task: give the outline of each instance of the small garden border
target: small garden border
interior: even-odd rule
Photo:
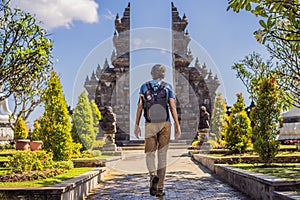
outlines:
[[[223,164],[216,164],[221,162],[226,163],[227,159],[223,159],[219,157],[215,157],[202,154],[193,154],[192,156],[194,160],[196,160],[223,179],[231,185],[243,192],[256,199],[274,199],[278,200],[282,199],[299,199],[300,195],[290,192],[282,192],[285,191],[293,191],[297,190],[300,186],[300,180],[286,180],[278,178],[271,176],[267,176],[263,174],[254,172],[250,172],[246,170],[240,169]],[[243,160],[246,158],[240,157],[239,160]]]
[[[104,167],[100,168],[95,168],[92,170],[78,176],[74,178],[66,180],[48,187],[40,187],[30,188],[26,187],[20,188],[0,188],[0,198],[4,200],[9,199],[37,199],[41,200],[52,199],[58,200],[71,199],[83,199],[83,197],[88,195],[88,193],[98,185],[107,173],[107,169]]]

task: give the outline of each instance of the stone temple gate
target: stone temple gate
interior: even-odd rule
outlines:
[[[177,9],[172,2],[171,6],[172,18],[172,56],[173,78],[173,85],[176,96],[177,108],[182,131],[182,135],[181,139],[186,140],[191,140],[194,136],[198,128],[200,112],[200,106],[204,105],[209,113],[212,113],[216,90],[220,84],[217,76],[213,76],[212,72],[208,70],[205,64],[201,65],[197,57],[192,65],[193,56],[191,50],[188,50],[188,46],[191,39],[189,34],[186,28],[188,24],[188,20],[186,16],[180,17]],[[99,108],[109,105],[113,107],[113,109],[117,116],[117,120],[118,128],[116,136],[116,142],[120,144],[128,142],[130,139],[129,135],[130,131],[130,93],[129,89],[130,69],[130,4],[128,4],[121,18],[118,14],[115,20],[115,32],[113,38],[114,51],[112,50],[111,62],[112,67],[106,59],[102,69],[99,64],[95,72],[93,72],[90,77],[87,77],[84,86],[88,92],[89,100],[94,99]]]

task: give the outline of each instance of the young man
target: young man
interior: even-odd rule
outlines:
[[[162,196],[165,195],[164,190],[164,183],[167,161],[167,153],[169,142],[170,142],[171,126],[169,114],[169,110],[170,110],[175,123],[175,138],[178,139],[181,135],[181,131],[177,114],[175,102],[175,95],[172,86],[162,81],[164,78],[166,69],[164,65],[157,64],[152,67],[151,73],[153,80],[150,81],[143,84],[140,89],[140,94],[136,116],[135,135],[138,139],[141,135],[141,131],[139,125],[143,110],[146,123],[145,126],[145,145],[146,163],[150,176],[150,195]],[[157,150],[158,159],[157,168],[155,165],[155,154]]]

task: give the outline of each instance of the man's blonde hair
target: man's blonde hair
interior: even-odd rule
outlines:
[[[157,64],[153,66],[151,70],[151,74],[153,79],[164,79],[166,70],[166,67],[165,66],[160,64]]]

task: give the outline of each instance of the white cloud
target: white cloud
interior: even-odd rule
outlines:
[[[115,18],[115,15],[108,9],[106,9],[107,12],[108,13],[103,15],[105,19],[112,20],[116,19]]]
[[[98,15],[97,11],[98,5],[94,0],[12,0],[11,2],[13,6],[16,6],[22,9],[35,15],[38,21],[42,21],[44,27],[49,30],[58,27],[63,26],[69,28],[74,20],[81,21],[87,23],[94,23],[98,21]]]
[[[133,39],[133,49],[135,49],[146,48],[151,47],[156,44],[156,41],[149,38],[145,38],[135,37]]]

